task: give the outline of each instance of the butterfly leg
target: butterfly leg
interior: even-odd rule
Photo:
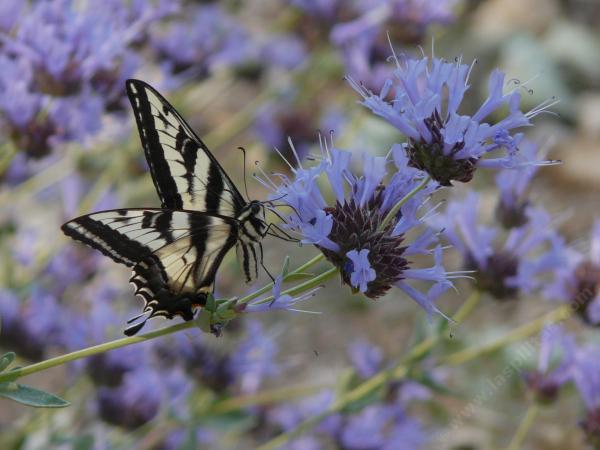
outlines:
[[[264,264],[264,253],[262,243],[259,242],[258,244],[260,252],[260,264],[261,266],[270,278],[271,278],[272,282],[275,282],[275,279],[271,274]]]

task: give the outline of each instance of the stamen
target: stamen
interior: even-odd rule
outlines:
[[[288,143],[291,149],[298,164],[298,167],[302,169],[304,169],[303,168],[300,157],[299,156],[296,150],[292,140],[289,136],[288,139]]]

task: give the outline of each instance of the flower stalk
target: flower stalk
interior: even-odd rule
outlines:
[[[522,445],[530,429],[533,425],[539,413],[540,409],[539,405],[537,403],[533,403],[527,410],[523,419],[520,424],[507,449],[508,450],[518,450],[522,448]]]
[[[0,383],[13,381],[24,376],[45,370],[87,357],[130,345],[143,342],[198,326],[199,319],[166,327],[140,335],[118,339],[72,352],[0,374]],[[295,295],[311,289],[332,276],[338,270],[333,268],[283,292],[282,294]],[[287,275],[289,276],[303,272],[323,259],[323,255],[319,254]],[[271,289],[274,284],[270,283],[257,291],[238,301],[246,303]],[[272,296],[265,299],[261,303],[272,301]]]
[[[380,230],[383,230],[398,214],[402,206],[410,199],[420,191],[425,188],[431,180],[431,176],[427,176],[411,191],[403,198],[394,205],[388,212],[383,220],[380,225]]]

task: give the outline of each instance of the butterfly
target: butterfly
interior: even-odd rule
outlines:
[[[139,208],[108,210],[82,216],[65,223],[61,229],[68,236],[98,250],[116,262],[133,268],[130,282],[134,285],[135,291],[145,302],[142,314],[131,319],[128,323],[144,318],[127,328],[124,333],[129,336],[136,334],[151,317],[161,316],[171,319],[178,315],[187,321],[193,319],[195,308],[205,306],[209,295],[213,293],[216,274],[226,254],[234,247],[247,282],[251,282],[258,277],[258,263],[262,264],[263,251],[261,241],[270,232],[265,217],[265,203],[256,200],[246,201],[213,155],[170,103],[153,88],[143,81],[131,79],[126,81],[126,90],[133,109],[142,144],[154,184],[161,201],[161,208]]]

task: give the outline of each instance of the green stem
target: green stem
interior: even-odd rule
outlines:
[[[525,439],[530,429],[533,425],[537,417],[540,410],[539,405],[536,403],[530,405],[526,412],[525,416],[519,425],[516,432],[506,450],[520,450]]]
[[[309,386],[297,386],[273,389],[260,392],[251,395],[247,395],[226,399],[215,404],[211,409],[209,414],[223,414],[235,411],[251,406],[270,404],[282,401],[288,401],[292,399],[304,397],[308,395],[314,394],[329,386],[327,385],[313,385]]]
[[[381,223],[379,227],[380,230],[385,228],[385,227],[391,220],[395,218],[403,205],[410,199],[420,191],[428,184],[432,177],[427,176],[416,187],[394,205],[390,211],[387,214],[384,219]]]
[[[572,315],[572,308],[568,305],[564,305],[535,320],[516,328],[507,334],[489,343],[456,352],[440,359],[439,365],[459,365],[477,358],[485,354],[491,353],[511,343],[519,341],[537,333],[545,326],[557,322],[565,320]]]
[[[9,381],[13,381],[21,377],[52,368],[72,361],[137,343],[145,342],[162,336],[170,334],[196,326],[195,320],[190,322],[181,323],[149,332],[139,336],[128,337],[115,340],[86,348],[20,368],[6,372],[0,374],[0,383]]]
[[[367,396],[390,380],[403,378],[408,374],[410,363],[421,358],[436,344],[446,327],[443,327],[438,334],[425,340],[413,348],[405,358],[396,366],[390,369],[384,370],[364,382],[345,394],[331,405],[327,410],[320,414],[311,417],[304,421],[291,431],[281,434],[256,449],[258,450],[274,450],[294,438],[311,429],[330,415],[339,412],[352,403]],[[473,310],[480,300],[480,292],[475,290],[454,315],[453,320],[459,322],[465,319]]]
[[[197,326],[197,321],[190,321],[166,327],[137,336],[118,339],[109,342],[86,348],[53,358],[0,374],[0,383],[8,381],[13,381],[21,377],[67,363],[72,361],[126,346],[154,339],[158,337],[170,334]],[[291,288],[283,292],[285,294],[294,295],[310,289],[318,285],[335,273],[337,269],[333,268],[305,282]],[[321,253],[296,269],[292,273],[300,273],[322,260],[323,256]],[[241,300],[249,301],[261,295],[261,293],[267,292],[272,287],[272,283]],[[272,301],[272,296],[261,302]]]
[[[288,295],[293,296],[300,293],[307,291],[318,286],[330,278],[338,272],[338,267],[333,267],[328,270],[313,278],[305,282],[286,290],[281,293],[281,295]],[[262,304],[271,302],[274,300],[274,296],[270,296],[255,303],[258,304]]]
[[[274,287],[272,282],[264,286],[258,290],[250,294],[239,299],[236,303],[239,304],[244,304],[249,302],[254,299],[259,297],[263,294],[270,291]],[[313,266],[324,259],[324,253],[320,253],[287,275],[286,278],[294,274],[298,273],[302,273],[309,268]]]

